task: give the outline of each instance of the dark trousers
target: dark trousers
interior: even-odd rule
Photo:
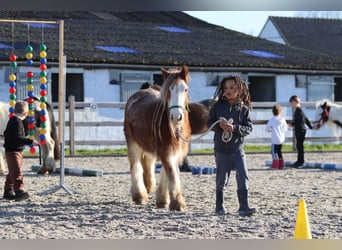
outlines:
[[[306,132],[306,130],[295,130],[296,143],[297,155],[297,162],[302,163],[304,163],[304,143]]]
[[[22,152],[6,152],[6,157],[8,168],[8,174],[6,175],[5,186],[4,185],[5,190],[8,190],[13,189],[15,193],[16,192],[20,190],[24,190],[23,173],[23,167],[22,163],[23,159],[23,155]]]
[[[228,182],[230,176],[231,170],[235,169],[236,173],[237,190],[248,190],[248,182],[249,184],[248,176],[248,172],[246,163],[246,159],[245,155],[243,151],[239,151],[237,152],[227,153],[215,152],[215,158],[217,170],[216,175],[216,191],[223,191]]]
[[[271,149],[272,159],[283,159],[282,152],[282,144],[272,144]]]

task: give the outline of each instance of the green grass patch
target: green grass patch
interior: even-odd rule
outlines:
[[[114,155],[112,156],[119,155],[127,155],[127,148],[122,148],[118,149],[106,149],[96,150],[84,149],[76,150],[75,156],[102,156]],[[306,151],[321,152],[342,151],[342,144],[310,144],[304,143],[304,150]],[[270,145],[265,145],[245,144],[244,148],[246,153],[268,153],[272,150]],[[201,149],[191,150],[191,154],[214,154],[213,148],[207,148],[205,149]],[[284,144],[282,148],[282,152],[295,152],[291,144]],[[24,151],[24,156],[38,156],[38,153],[31,155],[28,151]],[[65,156],[69,156],[70,154],[69,148],[65,148]]]

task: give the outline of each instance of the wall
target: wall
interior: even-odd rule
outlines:
[[[89,103],[93,103],[92,108],[77,109],[75,113],[75,121],[123,121],[124,115],[124,108],[100,108],[96,107],[96,103],[101,102],[120,102],[120,85],[109,85],[109,71],[105,69],[67,69],[67,73],[76,72],[83,72],[85,84],[85,102]],[[276,94],[277,102],[284,103],[283,108],[283,116],[287,119],[292,119],[292,111],[288,103],[289,97],[294,94],[298,95],[301,98],[302,102],[306,102],[306,88],[295,88],[295,77],[292,75],[276,75]],[[76,141],[89,140],[124,140],[123,130],[122,127],[78,127],[75,132]],[[204,72],[190,72],[189,94],[191,101],[198,101],[212,97],[217,86],[206,86],[207,77]],[[324,126],[320,131],[314,131],[308,130],[307,136],[340,136],[341,132],[340,130],[333,131]],[[253,109],[251,114],[253,119],[258,120],[268,120],[272,115],[271,109]],[[266,132],[263,125],[259,125],[254,128],[251,138],[266,137],[270,137],[270,134]],[[4,102],[8,102],[8,83],[0,83],[0,100]],[[314,115],[314,109],[303,109],[309,118],[313,119]],[[209,147],[212,145],[194,145],[192,149]],[[0,67],[0,79],[4,79],[4,70]],[[65,130],[65,139],[68,140],[69,136],[68,127]],[[58,109],[54,110],[56,120],[58,120]],[[209,139],[213,138],[211,132],[204,138]],[[65,116],[65,120],[68,121],[68,112],[66,109]],[[292,130],[288,130],[288,137],[292,136]],[[95,148],[90,146],[81,146],[84,148]],[[52,72],[59,72],[56,68]],[[101,145],[96,148],[105,148]],[[264,142],[269,144],[269,141]]]

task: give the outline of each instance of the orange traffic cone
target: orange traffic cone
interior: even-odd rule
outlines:
[[[294,239],[312,239],[310,227],[308,219],[305,201],[302,197],[299,202],[298,212],[297,215],[295,228],[294,235]]]

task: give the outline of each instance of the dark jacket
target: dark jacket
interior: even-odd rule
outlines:
[[[245,105],[239,103],[231,105],[225,100],[220,100],[210,109],[207,124],[209,128],[221,117],[225,117],[228,121],[231,117],[233,120],[234,130],[233,135],[231,140],[227,143],[222,140],[223,129],[217,124],[211,129],[215,132],[214,137],[214,147],[216,151],[224,153],[227,152],[235,152],[243,149],[244,137],[248,135],[252,132],[252,128],[253,124],[250,117],[250,112],[249,108]]]
[[[313,128],[309,120],[306,116],[303,111],[300,107],[297,107],[294,112],[293,117],[292,126],[293,126],[295,131],[301,131],[306,130],[306,125],[311,129]]]
[[[23,151],[25,147],[25,145],[29,145],[33,143],[33,140],[29,139],[25,137],[25,133],[24,126],[22,120],[15,116],[14,116],[9,119],[6,128],[4,132],[5,139],[4,146],[6,152],[16,152]]]

